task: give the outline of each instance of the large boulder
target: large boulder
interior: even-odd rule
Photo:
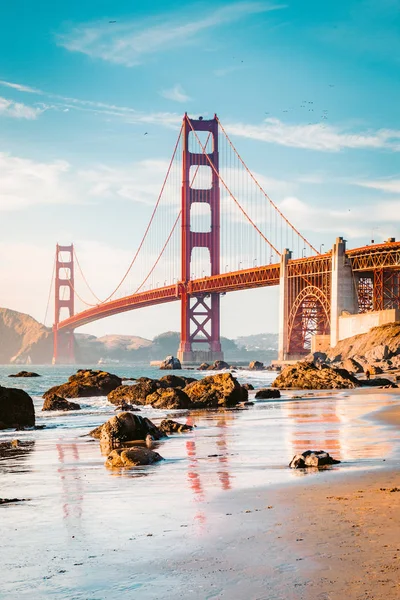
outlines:
[[[170,419],[165,419],[160,423],[159,427],[161,431],[168,435],[175,433],[187,432],[192,430],[193,426],[177,422]]]
[[[115,449],[110,452],[105,463],[106,466],[111,468],[130,467],[154,464],[164,459],[156,452],[147,448],[137,447],[132,448],[125,448]]]
[[[327,452],[321,451],[311,451],[309,450],[294,456],[289,465],[289,467],[294,469],[310,467],[318,467],[336,464],[339,464],[341,461],[332,458]]]
[[[365,353],[365,357],[367,361],[373,363],[373,362],[383,360],[388,358],[390,353],[389,354],[389,349],[387,345],[383,344],[380,344]]]
[[[48,395],[45,399],[43,404],[42,411],[67,411],[80,410],[81,408],[78,403],[71,402],[55,394],[51,395]]]
[[[145,440],[149,434],[155,440],[159,440],[166,435],[147,418],[128,412],[124,412],[110,418],[101,428],[101,430],[97,429],[89,434],[100,439],[101,446],[105,449],[109,449],[124,445],[125,442],[136,440]]]
[[[68,382],[52,388],[43,394],[44,398],[55,394],[64,398],[72,398],[98,396],[103,396],[107,395],[113,390],[120,386],[122,382],[121,378],[116,375],[102,371],[79,369],[77,373],[69,377]]]
[[[188,395],[193,404],[193,408],[216,408],[226,406],[234,406],[240,402],[246,401],[248,397],[248,391],[239,384],[236,378],[229,373],[222,373],[199,380],[190,384],[184,388],[184,392]]]
[[[14,378],[25,378],[40,377],[40,375],[34,372],[22,371],[19,372],[14,374],[7,375],[9,376],[7,377]]]
[[[207,370],[210,370],[217,371],[230,369],[230,365],[226,362],[222,360],[216,360],[213,364],[209,366]]]
[[[262,362],[256,361],[251,361],[248,368],[250,369],[248,370],[254,370],[259,371],[264,369],[264,365]]]
[[[197,380],[196,378],[179,376],[172,374],[167,374],[159,379],[159,383],[161,387],[168,388],[183,388],[187,385]]]
[[[197,370],[202,371],[208,370],[210,367],[209,363],[204,362],[204,363],[201,364],[197,369]]]
[[[35,413],[32,398],[23,390],[0,386],[0,428],[8,428],[31,427],[35,425]]]
[[[297,389],[331,389],[354,388],[361,385],[357,378],[344,369],[336,369],[324,364],[319,368],[311,362],[302,361],[295,364],[285,367],[272,384],[272,387],[284,389],[288,388]]]
[[[138,379],[136,383],[132,385],[121,385],[108,394],[107,400],[111,403],[116,405],[120,405],[123,402],[143,405],[146,404],[146,398],[160,387],[158,380],[154,380],[146,377],[143,377]]]
[[[267,388],[262,388],[258,390],[257,389],[255,396],[256,399],[273,399],[280,398],[281,395],[279,390],[275,389]]]
[[[192,403],[188,395],[181,388],[158,388],[155,392],[147,396],[146,400],[146,404],[151,404],[153,408],[162,409],[187,409],[192,407]]]
[[[179,370],[182,368],[179,359],[171,355],[165,358],[160,365],[160,369],[163,370]]]
[[[362,373],[364,370],[362,364],[353,358],[348,358],[343,361],[340,365],[340,367],[346,370],[351,373]]]

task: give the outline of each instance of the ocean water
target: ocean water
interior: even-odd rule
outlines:
[[[79,399],[83,410],[74,412],[41,412],[43,392],[53,385],[63,382],[76,369],[69,366],[29,367],[43,376],[35,379],[9,379],[15,367],[1,366],[0,384],[25,389],[34,399],[38,425],[46,426],[38,430],[0,432],[0,440],[18,438],[23,444],[21,448],[4,452],[0,455],[0,497],[27,498],[26,502],[0,506],[0,532],[3,542],[0,548],[0,598],[73,599],[210,597],[197,590],[186,595],[182,590],[182,573],[168,573],[168,561],[178,554],[200,552],[220,529],[220,513],[240,491],[296,484],[305,474],[286,468],[293,455],[306,449],[324,449],[343,462],[330,473],[379,468],[399,457],[398,431],[369,418],[370,414],[400,399],[398,395],[378,391],[364,396],[345,389],[339,393],[283,392],[281,400],[259,401],[247,409],[188,413],[184,411],[158,411],[146,406],[140,412],[157,423],[167,415],[195,426],[191,433],[171,436],[155,447],[165,460],[151,467],[111,470],[104,466],[105,457],[101,455],[98,441],[87,436],[88,432],[116,413],[105,397]],[[105,369],[127,377],[160,377],[159,369],[146,365],[109,367]],[[256,388],[270,386],[275,373],[237,371],[238,381],[252,383]],[[182,371],[184,375],[202,377],[200,372]],[[308,477],[318,477],[318,473],[309,473]]]

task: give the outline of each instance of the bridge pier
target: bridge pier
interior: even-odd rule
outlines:
[[[331,295],[330,334],[330,346],[335,347],[339,340],[339,318],[344,312],[350,314],[357,314],[359,309],[358,302],[358,296],[356,286],[356,280],[352,270],[350,261],[346,255],[346,242],[342,237],[338,237],[332,249]]]
[[[288,275],[288,271],[287,266],[292,254],[290,250],[286,248],[281,255],[279,289],[279,335],[278,358],[279,361],[285,361],[289,359],[289,326],[288,322],[289,312]]]

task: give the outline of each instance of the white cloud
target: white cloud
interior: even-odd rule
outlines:
[[[189,101],[191,98],[184,91],[181,85],[177,83],[173,88],[166,90],[162,90],[161,95],[165,98],[174,101],[182,103],[183,102]]]
[[[70,51],[83,53],[91,57],[131,67],[141,63],[146,55],[150,55],[185,46],[197,44],[201,33],[214,28],[243,19],[253,14],[263,13],[285,7],[270,5],[260,2],[249,1],[231,4],[218,8],[201,18],[192,16],[182,17],[181,13],[149,19],[122,21],[111,26],[108,22],[95,22],[79,25],[67,32],[57,36],[57,43]]]
[[[37,89],[24,85],[6,81],[4,80],[0,80],[0,85],[2,85],[16,90],[22,92],[37,94],[43,94],[43,92]]]
[[[356,185],[363,187],[375,189],[391,193],[400,193],[400,179],[385,179],[387,180],[363,181],[357,182]]]
[[[336,152],[346,148],[359,149],[373,149],[386,148],[395,151],[400,151],[400,130],[381,129],[376,131],[354,133],[348,132],[336,127],[318,124],[300,124],[294,125],[283,122],[275,118],[269,118],[259,125],[254,125],[238,123],[232,123],[224,126],[229,134],[290,147],[315,150]]]
[[[34,108],[26,105],[22,103],[15,102],[7,99],[3,97],[0,97],[0,116],[4,116],[13,118],[33,120],[37,118],[38,116],[43,110],[38,108]]]

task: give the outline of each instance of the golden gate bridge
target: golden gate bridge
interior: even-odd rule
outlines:
[[[181,336],[178,356],[183,363],[221,359],[220,325],[221,295],[234,291],[280,285],[279,316],[279,356],[281,360],[299,358],[310,351],[312,336],[322,336],[335,346],[339,338],[339,316],[400,308],[400,243],[391,238],[387,242],[348,250],[343,239],[339,237],[330,252],[321,253],[301,234],[272,201],[260,183],[261,178],[251,172],[235,147],[217,116],[212,119],[192,119],[185,114],[164,181],[142,238],[126,271],[107,297],[99,298],[94,292],[83,272],[74,245],[57,245],[54,269],[55,308],[54,337],[54,362],[74,362],[75,339],[74,330],[97,320],[130,310],[176,301],[181,305]],[[78,280],[90,294],[90,299],[84,299]]]

